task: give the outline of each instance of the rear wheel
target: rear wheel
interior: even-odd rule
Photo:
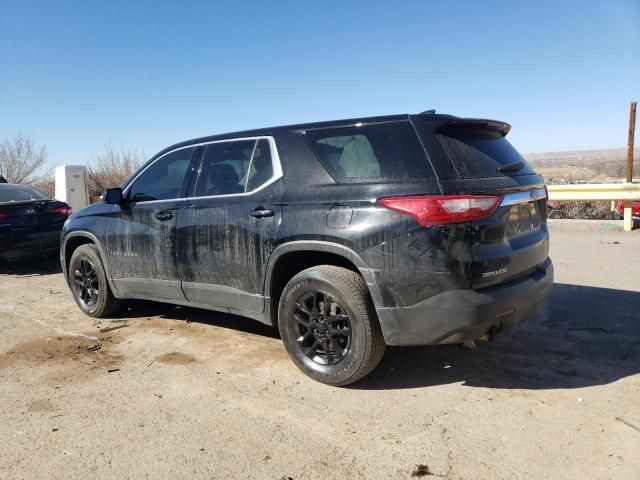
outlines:
[[[113,313],[120,307],[120,303],[113,295],[108,283],[105,270],[97,248],[89,243],[77,248],[72,254],[67,273],[70,286],[75,300],[79,307],[88,315],[94,317],[104,317]]]
[[[361,379],[373,370],[381,359],[385,349],[384,339],[364,280],[360,275],[344,268],[332,266],[318,266],[302,271],[289,281],[281,295],[279,307],[279,329],[285,348],[296,365],[306,374],[317,381],[338,386],[348,385]]]

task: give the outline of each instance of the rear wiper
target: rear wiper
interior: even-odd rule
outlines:
[[[513,162],[500,166],[497,170],[502,173],[512,172],[516,172],[520,170],[525,166],[522,162]]]

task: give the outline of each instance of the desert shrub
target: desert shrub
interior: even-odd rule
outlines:
[[[44,176],[35,181],[31,182],[30,185],[34,188],[42,192],[51,197],[54,197],[55,193],[55,181],[53,175],[49,174],[49,175]]]
[[[609,201],[578,202],[574,201],[568,201],[564,202],[550,202],[548,212],[549,218],[558,219],[611,219],[612,215]]]
[[[105,146],[105,151],[97,155],[88,163],[88,183],[89,193],[92,198],[101,195],[107,188],[119,187],[140,167],[145,158],[144,153],[123,148],[117,151],[109,141]]]

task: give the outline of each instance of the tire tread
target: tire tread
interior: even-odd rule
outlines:
[[[95,245],[91,244],[83,244],[73,251],[69,265],[69,271],[67,272],[70,282],[70,287],[72,282],[71,275],[71,266],[76,258],[81,255],[85,255],[91,259],[95,266],[97,275],[104,285],[101,289],[105,294],[99,295],[98,302],[98,306],[95,310],[91,312],[84,309],[76,297],[75,292],[73,292],[74,298],[84,313],[90,316],[98,318],[108,317],[117,311],[121,306],[120,300],[116,299],[111,290],[99,251]]]
[[[366,349],[362,363],[354,370],[352,374],[338,382],[331,382],[332,386],[343,386],[351,384],[363,378],[376,368],[384,354],[386,347],[381,328],[366,284],[363,277],[354,271],[341,267],[330,265],[319,265],[304,270],[290,280],[290,283],[295,283],[298,276],[311,274],[324,277],[350,296],[354,300],[352,308],[358,310],[364,320],[365,334],[367,338]]]

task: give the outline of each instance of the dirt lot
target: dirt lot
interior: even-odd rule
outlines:
[[[556,283],[546,314],[468,352],[459,346],[388,349],[380,366],[368,379],[351,388],[332,388],[310,381],[295,368],[271,329],[239,317],[151,303],[135,303],[121,318],[99,322],[80,314],[54,262],[40,260],[0,267],[0,478],[136,478],[297,479],[406,478],[431,475],[447,478],[617,478],[640,478],[640,233],[613,231],[610,224],[557,220],[551,224]]]
[[[554,180],[576,181],[580,180],[602,182],[621,182],[625,178],[626,170],[626,148],[611,149],[534,153],[525,154],[525,158],[533,166],[537,173],[543,176],[547,181]],[[640,174],[637,164],[633,175],[636,179]],[[636,148],[634,152],[636,158],[640,158],[640,149]]]

